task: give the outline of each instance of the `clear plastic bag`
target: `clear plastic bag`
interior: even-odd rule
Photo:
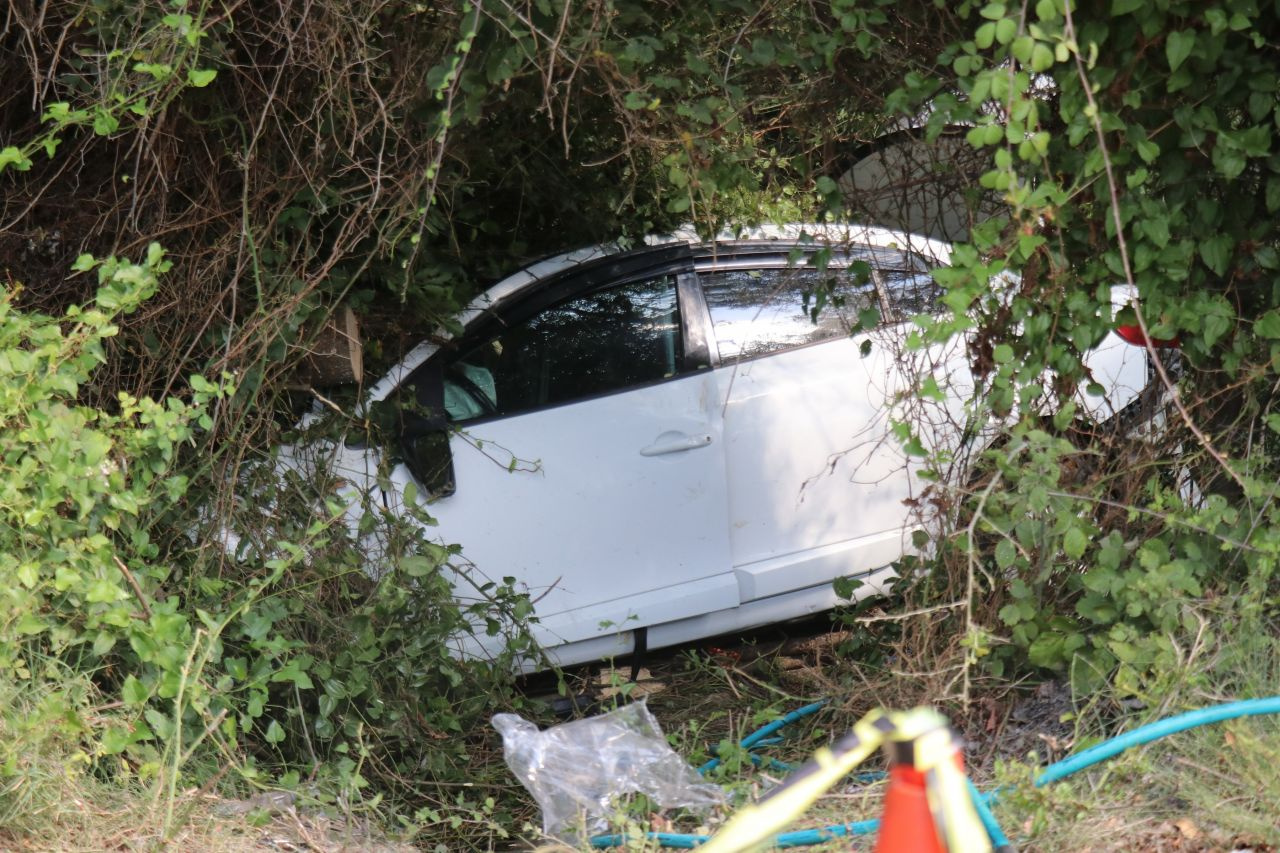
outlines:
[[[514,714],[496,714],[491,722],[503,737],[505,762],[514,774],[533,796],[542,810],[544,833],[575,844],[607,829],[616,796],[640,792],[662,808],[704,809],[724,802],[724,793],[718,786],[706,782],[667,743],[656,720],[642,700],[598,716],[565,723],[540,731],[536,725]]]

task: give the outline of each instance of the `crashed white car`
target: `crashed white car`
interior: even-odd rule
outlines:
[[[566,665],[667,646],[825,611],[839,603],[832,579],[851,576],[863,581],[856,596],[874,595],[892,578],[891,564],[910,549],[914,499],[922,489],[890,423],[924,370],[951,396],[932,411],[912,411],[913,427],[930,445],[959,441],[963,390],[971,387],[963,344],[907,352],[903,344],[913,316],[932,311],[940,292],[928,270],[948,262],[949,247],[937,241],[879,229],[806,226],[759,231],[706,243],[693,236],[659,239],[637,250],[595,247],[540,262],[495,284],[458,317],[464,331],[445,344],[421,344],[372,388],[365,404],[402,411],[395,451],[329,444],[329,462],[347,482],[397,509],[408,490],[438,522],[430,537],[460,546],[482,577],[514,576],[535,604],[534,634],[553,662]],[[1148,383],[1146,354],[1113,334],[1090,357],[1090,368],[1108,393],[1088,404],[1102,414],[1120,408]],[[484,637],[460,639],[462,655],[485,654]]]

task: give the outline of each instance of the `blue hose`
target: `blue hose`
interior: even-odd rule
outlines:
[[[968,787],[973,805],[997,853],[1014,850],[1000,827],[988,803],[995,800],[996,792],[984,795],[979,791],[974,783],[966,776],[965,780]]]
[[[774,836],[772,847],[787,848],[820,844],[840,837],[870,835],[879,829],[880,819],[870,819],[843,824],[793,831]],[[679,849],[689,849],[697,847],[710,839],[708,835],[648,832],[643,835],[646,840],[657,841],[661,846]],[[623,846],[630,836],[620,834],[595,836],[591,840],[591,844],[598,848]],[[975,802],[982,802],[985,810],[986,803],[993,795],[977,793]],[[999,836],[1005,846],[1009,844],[1001,832]]]
[[[755,746],[760,745],[775,732],[797,720],[816,712],[826,705],[827,700],[821,700],[807,705],[789,713],[783,717],[760,728],[743,739],[738,746],[744,749],[749,750]],[[705,774],[721,764],[721,758],[717,755],[698,768],[698,773]]]
[[[1126,750],[1191,728],[1241,717],[1280,713],[1280,696],[1233,702],[1189,712],[1151,723],[1109,739],[1050,765],[1035,781],[1035,787],[1041,787],[1108,759]],[[839,825],[783,833],[775,837],[773,846],[781,848],[819,844],[839,837],[871,834],[879,828],[879,819],[873,819]],[[988,803],[995,800],[996,793],[981,794],[970,780],[969,785],[975,807],[997,851],[1013,849],[997,823]],[[780,728],[823,707],[825,700],[807,705],[752,733],[739,744],[743,749],[758,745]],[[692,849],[708,841],[711,836],[673,833],[645,833],[645,839],[657,841],[661,846],[681,849]],[[622,835],[604,835],[591,838],[591,845],[598,848],[623,846],[628,838]],[[720,763],[718,756],[698,769],[704,773]],[[883,773],[858,774],[859,781],[882,778]]]
[[[1125,750],[1198,726],[1246,716],[1280,713],[1280,696],[1238,701],[1185,713],[1151,723],[1104,741],[1049,766],[1035,782],[1035,787],[1040,787],[1110,758]]]
[[[778,848],[787,848],[820,844],[840,837],[866,835],[877,831],[880,822],[878,818],[850,823],[819,828],[793,831],[775,836],[772,846]],[[646,840],[657,841],[661,846],[679,849],[693,849],[710,840],[710,836],[706,835],[650,832],[643,835]],[[594,836],[590,843],[596,848],[624,846],[629,837],[624,834]]]

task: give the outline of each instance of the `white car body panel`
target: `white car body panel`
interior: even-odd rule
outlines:
[[[786,351],[717,369],[722,385],[731,387],[725,413],[731,551],[734,567],[741,570],[744,601],[879,567],[902,554],[902,532],[910,511],[904,503],[915,487],[899,444],[889,434],[887,399],[891,401],[903,382],[890,352],[875,345],[865,357],[859,353],[862,335]],[[897,548],[887,561],[884,557],[886,532]],[[838,557],[842,570],[832,573],[831,557]]]
[[[654,385],[476,424],[451,438],[458,492],[425,506],[451,541],[463,544],[467,559],[492,580],[514,575],[535,602],[540,621],[534,633],[545,646],[581,641],[606,633],[736,606],[739,596],[730,571],[722,430],[714,373],[704,372]],[[664,436],[708,436],[710,441],[695,449],[649,456],[640,452],[664,441]],[[390,475],[400,494],[412,476],[402,463]]]

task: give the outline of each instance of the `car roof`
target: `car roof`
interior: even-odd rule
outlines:
[[[765,242],[802,244],[811,243],[816,249],[825,246],[856,245],[903,249],[923,256],[928,260],[941,265],[949,263],[951,245],[932,238],[879,227],[828,223],[790,223],[762,225],[746,229],[722,232],[710,240],[703,239],[692,226],[684,226],[668,234],[646,237],[641,248],[616,242],[576,249],[540,260],[500,280],[473,299],[456,317],[463,326],[535,283],[575,267],[627,251],[683,244],[709,252],[720,246],[741,246]],[[383,400],[400,382],[439,349],[439,341],[431,340],[419,344],[370,389],[367,402]]]

